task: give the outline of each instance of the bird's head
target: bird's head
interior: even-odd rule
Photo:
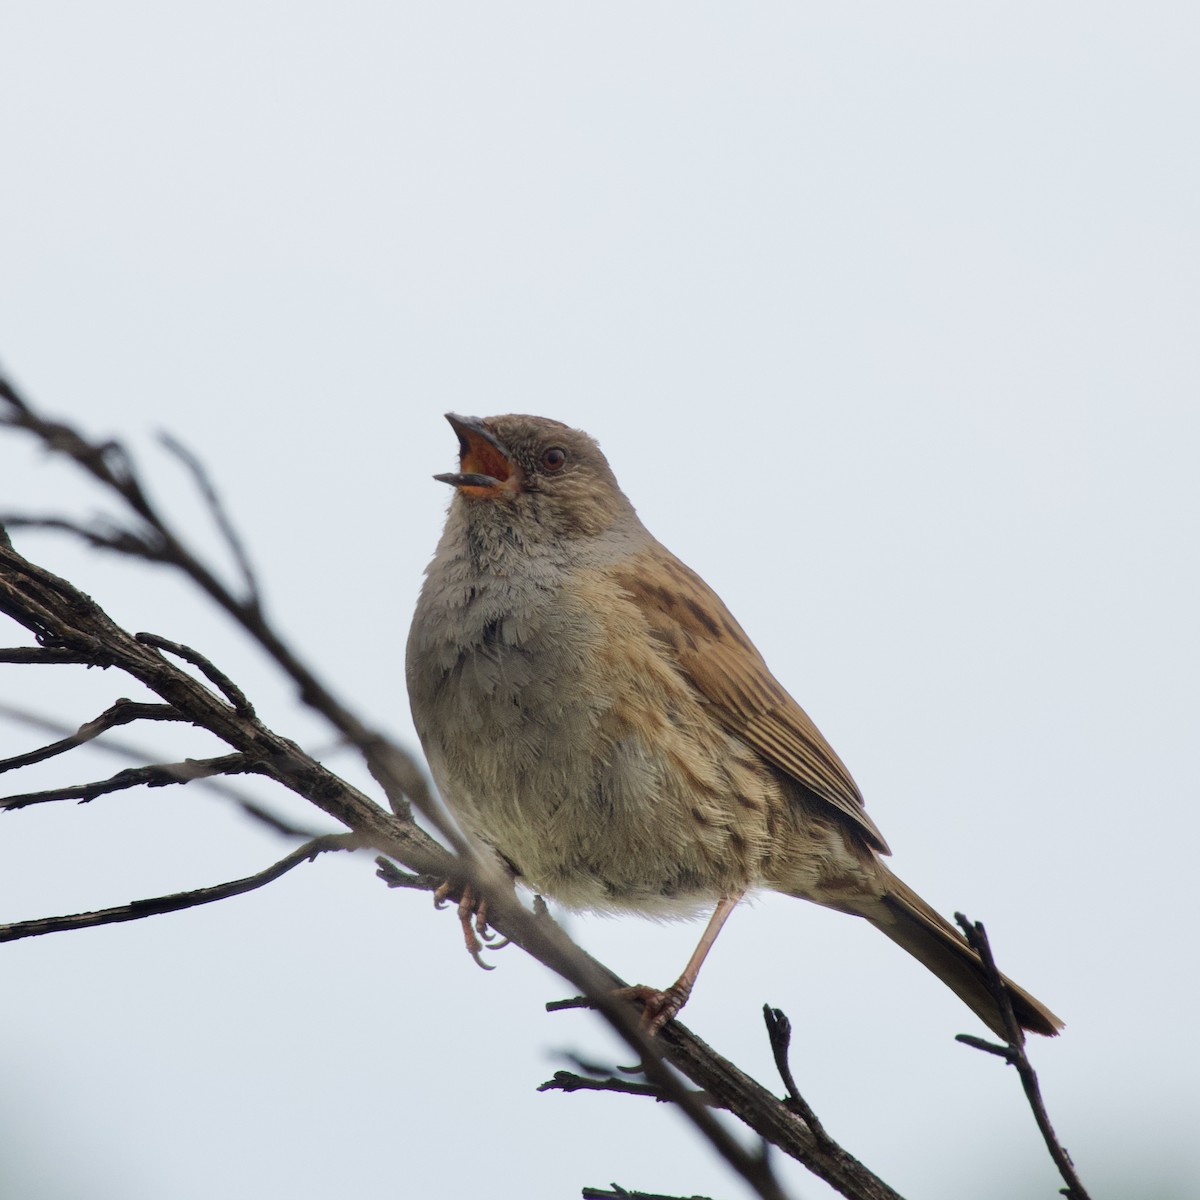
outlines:
[[[480,418],[446,414],[459,440],[460,471],[433,476],[454,487],[474,518],[487,521],[496,517],[524,523],[534,522],[556,536],[590,535],[602,532],[632,510],[596,441],[585,433],[548,418],[519,414]]]

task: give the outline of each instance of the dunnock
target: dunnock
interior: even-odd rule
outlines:
[[[889,850],[847,769],[803,710],[774,678],[763,659],[716,594],[645,529],[594,440],[555,421],[520,414],[477,419],[447,416],[460,441],[460,472],[435,476],[456,488],[443,535],[427,572],[407,643],[407,679],[414,720],[435,781],[461,823],[496,853],[519,881],[573,909],[680,916],[717,906],[698,947],[679,980],[667,990],[629,989],[643,1001],[646,1024],[655,1030],[682,1007],[721,924],[748,890],[768,888],[865,918],[937,975],[994,1031],[1004,1036],[1001,1018],[978,959],[957,931],[882,863]],[[1054,1035],[1061,1020],[1021,988],[1006,980],[1017,1018],[1026,1029]]]

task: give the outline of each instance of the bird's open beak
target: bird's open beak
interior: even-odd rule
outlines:
[[[479,418],[461,416],[449,413],[446,418],[458,436],[460,447],[460,472],[434,475],[434,479],[450,484],[466,494],[476,496],[497,496],[503,491],[515,490],[517,469],[508,450],[484,425]]]

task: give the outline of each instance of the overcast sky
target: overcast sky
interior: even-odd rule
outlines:
[[[440,414],[534,411],[592,431],[649,527],[717,589],[853,771],[904,879],[940,908],[984,919],[1006,970],[1068,1021],[1062,1038],[1034,1047],[1053,1118],[1096,1198],[1200,1195],[1195,1044],[1200,402],[1199,13],[1193,4],[1015,4],[121,3],[0,5],[0,360],[40,405],[141,453],[161,499],[205,550],[221,551],[187,483],[153,440],[167,429],[207,462],[255,557],[277,622],[345,698],[412,747],[402,652],[415,594],[442,521],[456,442]],[[544,1014],[565,987],[513,949],[485,976],[464,955],[454,916],[379,885],[366,858],[318,862],[251,896],[176,916],[0,946],[0,1197],[24,1200],[309,1200],[376,1195],[574,1197],[585,1183],[735,1199],[747,1192],[664,1108],[616,1097],[537,1095],[566,1050],[625,1061],[587,1014]],[[863,922],[770,896],[734,914],[707,964],[685,1018],[718,1049],[777,1088],[759,1012],[768,1001],[792,1017],[799,1084],[836,1138],[913,1200],[1054,1196],[1058,1185],[1011,1071],[952,1040],[983,1029],[951,993]],[[92,908],[250,874],[289,848],[217,799],[189,788],[28,810],[0,819],[0,921]],[[247,643],[170,577],[24,533],[18,548],[70,577],[121,622],[199,646],[242,683],[268,719],[359,781],[360,772]],[[699,927],[572,917],[577,938],[627,978],[666,985],[685,962]],[[135,686],[96,672],[0,667],[0,699],[80,723]],[[89,514],[97,497],[17,437],[0,437],[0,508]],[[4,792],[105,775],[125,764],[97,751],[17,779]],[[124,734],[163,758],[211,753],[201,738],[160,730]],[[0,758],[38,744],[43,734],[0,721]],[[784,1164],[795,1197],[825,1197],[825,1185]],[[296,817],[306,811],[261,785],[256,794]]]

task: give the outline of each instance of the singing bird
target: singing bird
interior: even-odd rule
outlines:
[[[675,1015],[687,1000],[705,956],[730,912],[748,892],[766,888],[864,918],[945,982],[996,1034],[1006,1033],[979,959],[958,932],[882,862],[890,852],[846,767],[799,704],[787,692],[715,592],[646,530],[592,437],[552,420],[522,414],[475,419],[450,414],[460,451],[460,471],[434,476],[455,488],[443,534],[424,580],[407,644],[407,681],[414,721],[438,789],[460,822],[526,886],[572,909],[674,916],[713,912],[697,948],[677,982],[665,989],[634,988],[651,1032]],[[1026,1029],[1053,1036],[1063,1023],[1025,990],[1004,980],[1018,1020]],[[473,942],[472,913],[463,909],[464,931]]]

